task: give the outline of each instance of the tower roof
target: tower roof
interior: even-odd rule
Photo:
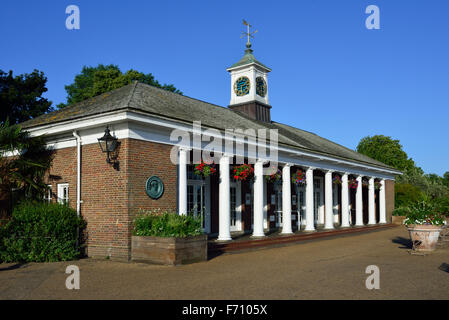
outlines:
[[[233,64],[232,66],[227,69],[229,71],[235,68],[252,64],[256,64],[257,65],[269,72],[272,70],[260,62],[255,58],[253,54],[253,50],[251,48],[251,44],[247,42],[246,46],[247,48],[244,55],[238,62]]]

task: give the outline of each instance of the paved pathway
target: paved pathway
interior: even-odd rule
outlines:
[[[408,234],[403,226],[391,229],[330,239],[322,239],[266,249],[221,255],[206,262],[176,267],[171,267],[88,259],[71,262],[17,265],[11,264],[0,264],[0,299],[449,299],[449,273],[438,268],[443,264],[449,264],[449,245],[440,248],[435,252],[426,256],[410,255],[404,243],[408,245]],[[79,265],[81,275],[81,290],[66,290],[65,285],[65,267],[71,264]],[[380,269],[380,290],[368,290],[365,286],[365,268],[369,265],[377,265]]]

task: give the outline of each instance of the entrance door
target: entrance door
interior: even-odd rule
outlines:
[[[188,213],[191,213],[195,216],[201,217],[202,223],[202,228],[205,233],[210,233],[210,213],[209,190],[209,177],[206,181],[200,180],[188,180],[187,191],[187,207]]]
[[[324,224],[324,205],[323,184],[323,178],[321,177],[315,177],[314,180],[314,221],[316,225],[319,224]]]
[[[300,186],[296,188],[297,196],[297,211],[298,219],[297,223],[298,225],[298,229],[300,229],[300,226],[304,226],[306,225],[305,214],[306,210],[305,197],[305,186]]]
[[[230,231],[241,231],[242,229],[241,216],[241,182],[231,182],[230,191],[230,208],[231,216]]]

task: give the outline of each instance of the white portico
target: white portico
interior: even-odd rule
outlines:
[[[248,233],[254,238],[262,238],[273,229],[278,229],[282,235],[290,235],[296,232],[315,232],[321,230],[330,230],[388,223],[387,210],[391,210],[391,198],[386,193],[387,181],[393,182],[399,172],[383,164],[315,135],[271,120],[271,107],[268,97],[268,73],[272,71],[254,57],[250,41],[249,23],[248,28],[248,39],[244,56],[236,63],[226,69],[230,73],[231,87],[231,99],[228,107],[236,121],[237,125],[241,125],[242,115],[250,122],[242,129],[243,137],[233,134],[225,136],[222,145],[224,151],[220,157],[216,157],[215,162],[219,167],[215,178],[212,177],[206,187],[211,195],[210,205],[204,208],[209,213],[204,215],[211,234],[217,234],[217,241],[230,241],[235,233],[242,232]],[[232,173],[241,159],[255,169],[252,177],[245,181],[236,180]],[[186,154],[179,151],[179,178],[185,180],[190,162],[185,160]],[[186,182],[179,181],[179,210],[181,214],[187,206],[185,193]],[[266,168],[275,162],[280,177],[275,181],[267,180]],[[279,140],[274,143],[268,138],[270,130],[276,130]],[[293,177],[299,171],[306,177],[299,184],[295,183]],[[261,129],[265,131],[266,140],[260,140],[258,136]],[[268,152],[259,152],[259,148],[274,147]],[[202,141],[210,141],[213,137],[207,137]],[[204,203],[198,203],[197,207],[204,207]],[[208,136],[206,129],[202,134]],[[214,187],[215,182],[219,188]]]

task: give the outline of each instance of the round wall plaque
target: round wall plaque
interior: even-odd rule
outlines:
[[[151,176],[146,182],[146,192],[149,197],[153,199],[159,199],[162,195],[164,191],[164,185],[162,181],[159,177],[155,176]]]

